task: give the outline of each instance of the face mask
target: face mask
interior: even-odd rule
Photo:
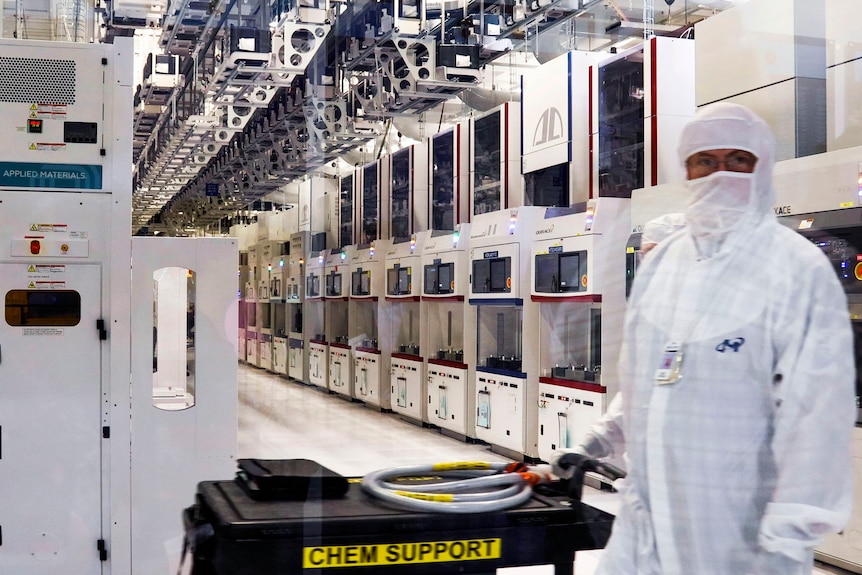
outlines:
[[[753,174],[721,171],[696,180],[688,180],[686,184],[689,195],[689,203],[684,217],[694,237],[715,236],[722,236],[735,228],[752,210],[754,179]]]

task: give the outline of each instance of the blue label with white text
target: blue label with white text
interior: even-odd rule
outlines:
[[[16,162],[0,162],[0,186],[32,188],[64,188],[87,189],[102,189],[102,165],[52,164]]]

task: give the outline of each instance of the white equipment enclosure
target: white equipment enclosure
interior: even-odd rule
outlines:
[[[428,232],[420,232],[401,240],[397,240],[389,247],[385,261],[386,277],[385,281],[386,289],[385,304],[381,306],[380,322],[389,324],[387,330],[390,336],[387,348],[391,351],[390,385],[391,409],[415,423],[421,424],[425,411],[426,384],[424,362],[421,353],[420,304],[421,298],[421,265],[423,249]]]
[[[324,317],[326,326],[326,340],[328,344],[328,390],[353,399],[353,365],[348,333],[350,264],[348,258],[353,252],[352,246],[346,246],[340,249],[333,249],[328,252],[324,264],[323,290],[325,301]]]
[[[388,374],[390,353],[388,347],[380,344],[389,341],[389,327],[379,320],[379,303],[385,295],[384,265],[386,252],[390,246],[390,240],[376,240],[368,244],[355,245],[350,260],[349,284],[345,288],[350,290],[349,313],[349,344],[353,354],[353,398],[384,410],[390,410],[390,393],[388,377],[384,380],[383,375]]]
[[[625,248],[628,237],[629,199],[599,198],[587,203],[585,210],[548,208],[544,222],[538,228],[532,248],[531,283],[531,299],[540,304],[541,318],[539,352],[541,371],[539,379],[539,457],[550,462],[554,450],[569,447],[584,435],[605,410],[609,401],[608,395],[617,392],[616,363],[619,352],[625,307],[625,287],[622,279],[625,266]]]
[[[183,534],[180,512],[199,480],[233,470],[236,445],[236,417],[237,296],[233,263],[237,258],[236,239],[176,240],[131,237],[132,41],[117,37],[114,45],[0,40],[1,82],[0,124],[6,139],[0,170],[0,287],[5,309],[0,338],[0,573],[36,575],[67,573],[78,575],[166,573],[177,567]]]
[[[308,362],[309,366],[307,383],[323,388],[328,390],[328,373],[329,351],[324,314],[326,304],[323,298],[325,267],[325,261],[328,250],[317,252],[311,252],[307,261],[305,281],[305,303],[304,307],[305,323],[305,328],[309,335]]]
[[[475,438],[475,346],[465,344],[472,341],[476,331],[475,308],[467,303],[469,269],[469,246],[470,224],[459,224],[454,232],[432,232],[426,243],[422,258],[423,269],[421,316],[423,335],[422,345],[427,357],[427,389],[428,399],[426,422],[440,427],[441,433],[461,439]]]
[[[537,415],[539,360],[539,306],[529,298],[529,270],[532,241],[545,213],[546,207],[521,207],[476,216],[470,228],[470,278],[469,304],[476,306],[476,342],[477,350],[476,373],[476,437],[491,444],[491,449],[514,458],[538,458]]]
[[[308,347],[308,333],[305,327],[303,308],[303,302],[305,298],[305,279],[304,272],[307,253],[310,246],[311,237],[309,232],[298,232],[291,235],[289,256],[284,257],[287,261],[287,286],[285,294],[286,308],[285,319],[288,338],[288,359],[287,374],[290,378],[304,383],[308,381],[308,364],[306,351]]]

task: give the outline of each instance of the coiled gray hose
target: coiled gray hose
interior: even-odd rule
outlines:
[[[449,513],[470,513],[499,511],[521,505],[531,497],[533,484],[550,480],[550,465],[532,467],[517,463],[455,462],[384,469],[372,472],[363,478],[361,488],[370,495],[405,509],[421,511]],[[428,477],[430,475],[444,480],[439,482],[415,484],[404,481],[396,483],[392,480]]]

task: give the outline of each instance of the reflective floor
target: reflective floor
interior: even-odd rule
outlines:
[[[240,363],[238,377],[239,396],[238,457],[243,458],[283,459],[310,458],[342,475],[361,476],[377,469],[449,461],[509,461],[503,457],[493,453],[486,446],[465,443],[403,421],[393,414],[383,414],[360,403],[353,403],[315,387],[303,385]],[[617,498],[615,494],[585,487],[584,502],[612,513],[617,509]],[[575,563],[575,575],[592,575],[601,551],[578,552]],[[541,566],[499,570],[500,575],[551,575],[553,567]],[[845,574],[849,572],[818,564],[812,574]]]

